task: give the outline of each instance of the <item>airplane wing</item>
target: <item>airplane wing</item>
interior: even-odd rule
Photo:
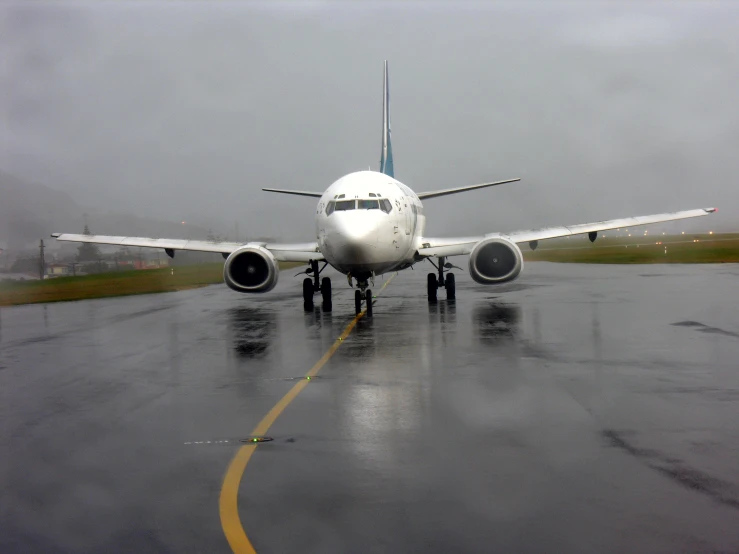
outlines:
[[[425,237],[420,240],[422,245],[418,251],[420,255],[425,257],[438,256],[452,256],[469,254],[477,243],[485,238],[500,236],[517,243],[534,243],[540,240],[595,232],[625,227],[630,227],[690,218],[708,215],[716,212],[717,208],[705,208],[668,213],[633,217],[567,226],[559,226],[527,230],[521,230],[508,233],[493,233],[482,236],[438,239]]]
[[[319,252],[317,243],[276,243],[254,242],[248,243],[174,239],[117,236],[53,233],[52,237],[60,241],[90,243],[134,247],[159,248],[169,250],[168,254],[173,255],[176,250],[220,253],[226,255],[247,244],[257,244],[269,250],[278,261],[301,262],[307,262],[311,260],[324,260],[323,255]]]
[[[511,179],[495,182],[472,185],[441,190],[417,193],[419,199],[423,200],[431,198],[454,194],[461,192],[495,186],[513,182],[520,181],[520,177]]]

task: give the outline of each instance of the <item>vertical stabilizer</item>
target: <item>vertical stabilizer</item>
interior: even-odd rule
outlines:
[[[389,94],[388,71],[388,64],[386,59],[384,65],[383,94],[383,124],[382,147],[380,165],[380,172],[392,177],[394,177],[394,170],[392,150],[391,139],[391,132],[389,112]]]

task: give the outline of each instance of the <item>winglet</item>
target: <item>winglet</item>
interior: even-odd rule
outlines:
[[[382,145],[380,165],[380,172],[394,178],[394,169],[391,139],[391,132],[389,112],[389,93],[388,70],[388,63],[385,59],[384,66],[383,91],[383,124]]]

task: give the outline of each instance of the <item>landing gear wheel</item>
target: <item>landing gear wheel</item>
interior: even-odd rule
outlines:
[[[437,288],[438,288],[436,275],[433,273],[429,273],[427,276],[427,282],[428,302],[435,302],[437,299]]]
[[[362,294],[359,290],[355,290],[355,314],[358,315],[361,313],[362,295]]]
[[[366,313],[367,317],[372,317],[373,315],[373,310],[372,293],[370,289],[367,289],[365,293],[366,303]]]
[[[304,310],[308,312],[312,311],[314,307],[313,299],[314,291],[314,286],[313,281],[310,277],[306,277],[303,282],[303,288]]]
[[[323,303],[322,306],[324,312],[328,312],[332,311],[332,294],[331,281],[329,277],[323,277],[321,284],[321,291]]]
[[[445,280],[445,286],[448,300],[453,300],[456,298],[455,281],[455,276],[451,273],[447,273]]]

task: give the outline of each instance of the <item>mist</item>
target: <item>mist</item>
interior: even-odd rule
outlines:
[[[273,187],[321,191],[347,172],[377,167],[380,153],[382,63],[389,60],[395,176],[417,192],[522,176],[521,183],[427,201],[428,235],[467,235],[718,205],[719,215],[663,228],[736,229],[739,122],[736,100],[739,95],[739,5],[727,3],[412,3],[249,2],[67,3],[17,2],[0,6],[0,49],[6,62],[0,68],[0,171],[65,192],[83,206],[173,222],[185,221],[226,234],[238,223],[240,238],[264,236],[308,240],[314,237],[314,199],[273,195],[259,189]]]

